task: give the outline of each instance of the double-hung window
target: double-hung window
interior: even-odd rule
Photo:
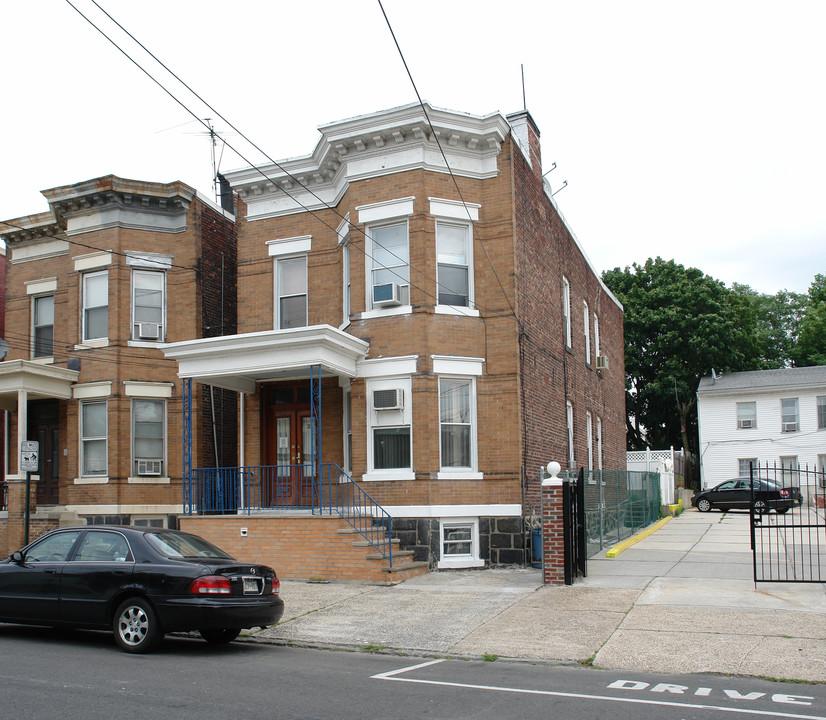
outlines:
[[[602,422],[601,418],[598,415],[597,419],[596,430],[597,454],[597,467],[600,472],[603,470],[603,451],[602,449],[603,445]]]
[[[383,479],[409,476],[412,470],[412,436],[411,381],[409,377],[385,378],[368,381],[368,418],[370,426],[370,434],[368,443],[369,457],[368,473],[375,473]]]
[[[799,405],[798,398],[790,398],[786,399],[781,399],[781,432],[795,432],[799,430]]]
[[[574,439],[573,412],[573,406],[571,402],[567,402],[566,407],[567,444],[568,456],[568,468],[572,470],[575,466]]]
[[[473,397],[474,382],[472,378],[456,378],[440,377],[439,383],[440,438],[441,458],[441,467],[443,471],[454,471],[458,469],[472,469],[475,464],[473,456],[474,438],[474,419]]]
[[[599,357],[601,354],[600,331],[599,326],[599,317],[595,312],[593,316],[594,332],[594,353],[596,357]]]
[[[307,258],[305,254],[299,257],[281,258],[276,259],[276,328],[283,329],[306,327],[308,323],[307,292]]]
[[[757,471],[758,462],[758,458],[738,458],[738,477],[750,477],[752,467]]]
[[[103,271],[84,273],[82,280],[82,297],[83,309],[82,320],[84,341],[108,339],[108,271]]]
[[[107,472],[107,404],[105,400],[81,402],[80,432],[81,440],[81,476],[105,476]]]
[[[591,362],[591,350],[590,327],[590,314],[587,302],[583,301],[583,325],[584,331],[585,353],[585,360],[589,365]]]
[[[562,304],[565,339],[565,346],[570,349],[572,345],[571,318],[571,301],[570,284],[567,278],[562,277]]]
[[[133,474],[137,476],[159,476],[165,474],[165,466],[166,407],[164,399],[149,399],[133,398],[132,403],[132,438],[133,460]]]
[[[826,396],[821,396],[816,398],[817,416],[817,429],[826,429]]]
[[[133,270],[132,283],[133,339],[163,342],[165,335],[165,272],[142,270]]]
[[[34,296],[32,309],[33,317],[33,358],[52,357],[54,353],[54,295]]]
[[[738,429],[753,429],[757,427],[757,422],[756,401],[751,401],[747,402],[736,402],[737,420],[737,425]]]
[[[471,277],[469,265],[471,254],[471,229],[469,225],[436,221],[437,277],[438,290],[437,301],[440,305],[467,307],[471,301]]]
[[[410,280],[408,224],[406,220],[392,224],[369,227],[370,244],[371,282],[370,302],[372,309],[395,305],[410,305]]]
[[[593,439],[592,434],[593,430],[591,414],[589,410],[586,414],[587,452],[587,460],[589,473],[594,470],[593,463]]]

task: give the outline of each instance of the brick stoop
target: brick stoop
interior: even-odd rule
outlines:
[[[343,519],[337,516],[314,516],[298,513],[284,513],[252,516],[184,516],[179,518],[180,529],[203,536],[240,560],[256,561],[271,565],[281,579],[308,580],[361,581],[384,585],[391,585],[428,572],[428,563],[412,561],[413,552],[398,549],[398,540],[392,540],[393,568],[385,558]]]

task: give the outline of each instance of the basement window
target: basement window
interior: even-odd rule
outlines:
[[[461,568],[480,567],[484,566],[484,561],[479,558],[479,531],[477,518],[444,518],[440,521],[441,553],[438,568]]]

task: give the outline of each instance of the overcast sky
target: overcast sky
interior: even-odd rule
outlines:
[[[544,171],[557,164],[550,177],[558,206],[598,271],[639,263],[658,255],[701,270],[727,284],[745,283],[766,294],[785,289],[804,292],[817,272],[826,273],[826,71],[825,0],[770,2],[758,0],[588,2],[453,0],[382,0],[422,98],[438,107],[478,114],[514,112],[524,107],[520,66],[524,65],[526,103],[541,132]],[[310,154],[319,139],[318,125],[414,102],[416,97],[376,0],[304,0],[300,3],[211,0],[98,0],[99,4],[251,140],[276,160]],[[109,174],[162,182],[181,180],[212,196],[210,144],[200,124],[109,43],[64,0],[0,3],[0,63],[3,91],[0,220],[47,210],[41,190]],[[261,160],[238,135],[160,69],[88,0],[71,0],[200,117],[208,118],[251,161]],[[220,161],[221,170],[235,169],[247,164],[227,147]]]

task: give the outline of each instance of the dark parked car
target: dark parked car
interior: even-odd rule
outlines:
[[[747,477],[727,480],[714,487],[696,493],[692,499],[692,503],[700,512],[707,512],[713,509],[724,511],[730,509],[750,509],[753,503],[756,512],[766,513],[773,509],[779,513],[784,513],[803,502],[799,488],[794,486],[784,487],[768,480],[755,478],[754,492],[752,495],[751,480]]]
[[[285,608],[279,594],[280,583],[274,570],[268,566],[240,562],[197,535],[166,529],[106,526],[83,526],[52,531],[0,562],[0,621],[61,627],[113,630],[117,644],[126,652],[139,653],[149,651],[159,643],[165,633],[197,630],[209,643],[228,643],[235,639],[243,628],[264,627],[278,622]]]

